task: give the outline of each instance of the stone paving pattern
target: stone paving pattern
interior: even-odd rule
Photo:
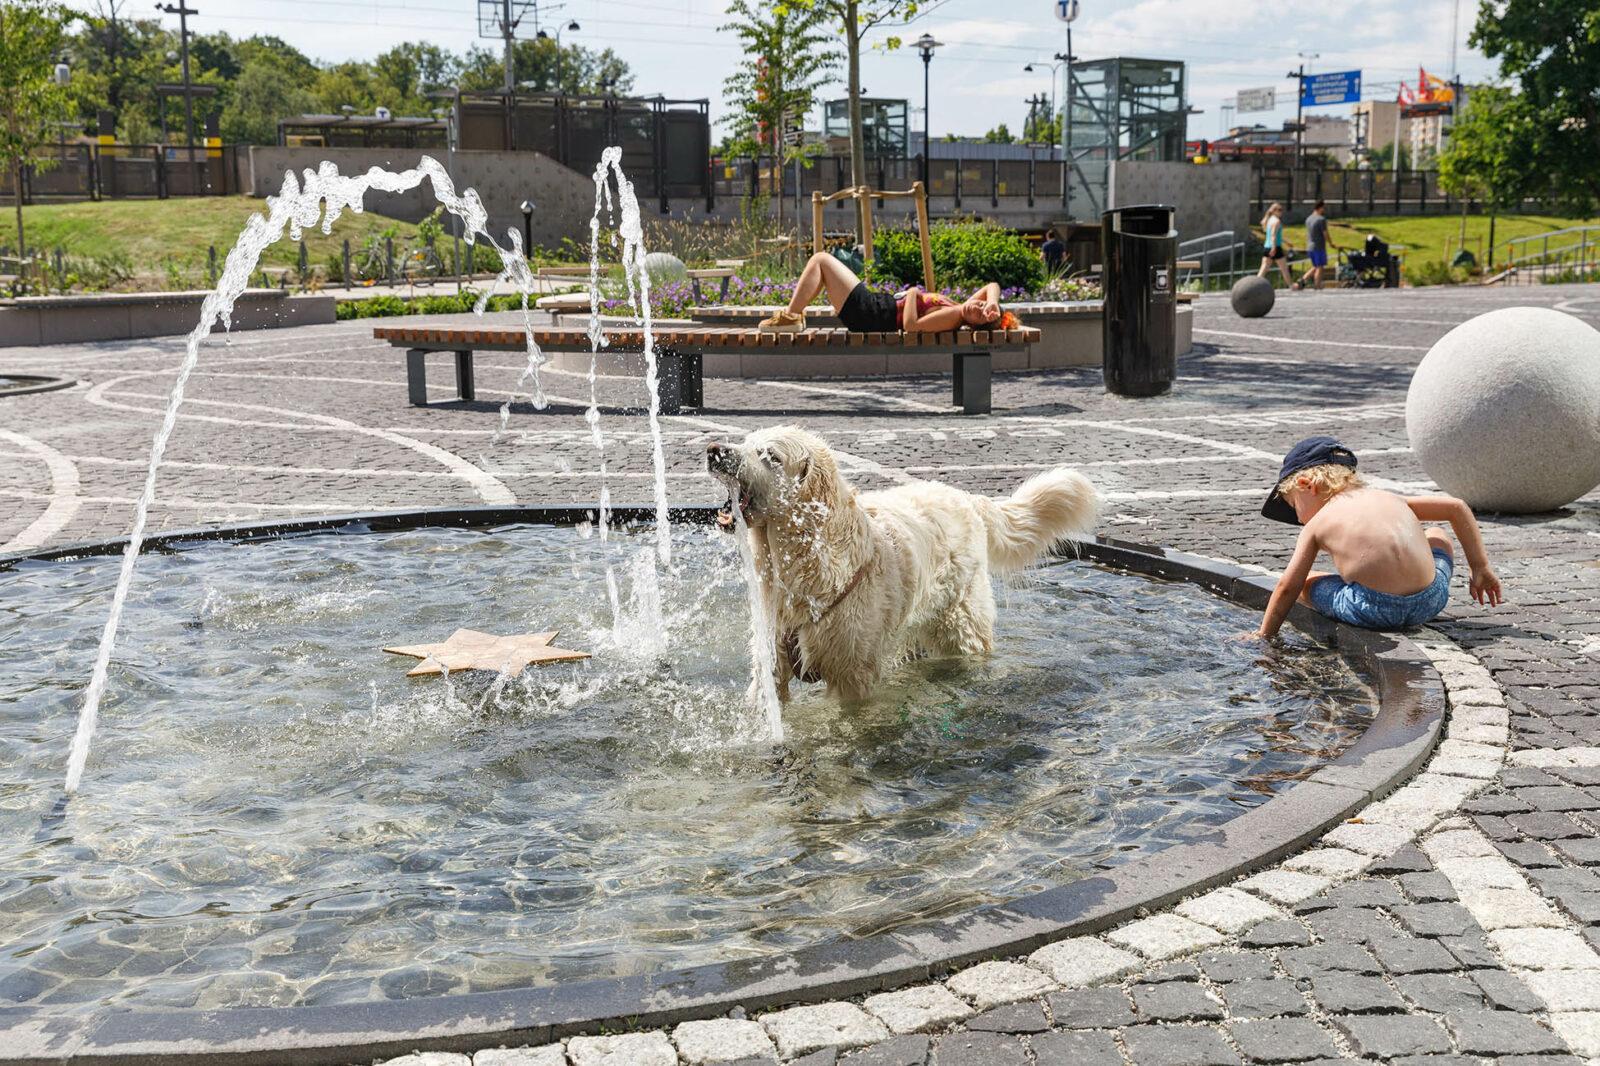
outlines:
[[[404,1066],[558,1066],[787,1061],[807,1064],[1179,1064],[1311,1062],[1354,1058],[1436,1066],[1485,1062],[1556,1066],[1600,1055],[1600,500],[1595,494],[1552,516],[1480,516],[1509,603],[1491,612],[1466,601],[1464,567],[1430,650],[1451,689],[1450,739],[1414,782],[1281,867],[1098,937],[1048,946],[1027,960],[992,960],[936,984],[863,999],[682,1025],[669,1032],[581,1036],[548,1048],[407,1056]],[[1065,462],[1081,467],[1107,494],[1102,532],[1272,570],[1285,562],[1294,536],[1255,514],[1287,445],[1310,432],[1333,432],[1356,449],[1366,473],[1407,492],[1432,488],[1407,448],[1403,404],[1412,366],[1452,326],[1480,312],[1516,304],[1552,305],[1600,326],[1600,287],[1285,295],[1269,319],[1238,320],[1219,297],[1198,303],[1194,352],[1170,397],[1135,402],[1106,396],[1094,371],[996,376],[993,417],[963,418],[948,408],[948,380],[707,382],[705,410],[663,420],[673,501],[720,502],[701,468],[704,442],[780,421],[799,421],[833,442],[851,479],[865,488],[923,476],[998,495],[1035,470]],[[598,458],[582,418],[589,385],[580,375],[545,374],[553,407],[536,413],[519,390],[503,433],[498,408],[515,388],[521,360],[496,354],[478,362],[479,402],[407,407],[401,354],[370,340],[370,322],[240,335],[206,344],[159,481],[153,529],[376,509],[596,499]],[[1,551],[123,534],[182,346],[163,341],[0,351],[0,370],[67,373],[83,383],[67,391],[0,399]],[[614,499],[648,502],[651,478],[638,383],[605,379],[599,385]],[[443,356],[433,377],[436,400],[453,398]]]

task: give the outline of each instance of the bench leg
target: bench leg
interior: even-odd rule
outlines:
[[[684,353],[682,356],[681,403],[683,407],[698,409],[703,406],[703,357],[701,353]]]
[[[407,349],[406,356],[408,390],[410,404],[417,406],[424,406],[428,404],[428,398],[426,384],[426,361],[427,351],[420,349]]]
[[[475,400],[475,387],[473,377],[473,352],[470,350],[454,351],[458,395],[460,399],[468,401]]]
[[[989,352],[957,352],[953,357],[953,403],[960,406],[964,414],[987,414],[991,412],[991,357]]]
[[[657,351],[659,413],[667,415],[675,415],[681,412],[684,383],[684,374],[683,357],[677,353]]]
[[[698,306],[703,303],[701,292],[701,285],[699,277],[691,278],[691,288],[695,304]]]
[[[721,280],[719,295],[719,302],[725,305],[727,301],[730,286],[731,276],[725,275]]]

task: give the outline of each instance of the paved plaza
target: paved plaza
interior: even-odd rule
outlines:
[[[1463,566],[1433,647],[1457,712],[1437,780],[1477,782],[1396,851],[1351,825],[1340,842],[1202,908],[1138,922],[1052,956],[986,963],[937,986],[675,1032],[572,1040],[566,1046],[478,1060],[505,1064],[700,1063],[717,1047],[744,1047],[745,1061],[871,1064],[1215,1064],[1361,1058],[1436,1066],[1482,1061],[1549,1066],[1600,1057],[1600,493],[1552,515],[1479,517],[1508,602],[1494,611],[1470,604]],[[993,416],[963,417],[948,406],[950,380],[706,382],[704,410],[662,419],[672,503],[721,503],[703,468],[705,444],[786,420],[828,438],[853,482],[865,489],[923,477],[999,495],[1035,471],[1066,463],[1084,470],[1107,498],[1100,533],[1268,570],[1285,563],[1295,534],[1257,515],[1286,447],[1309,433],[1332,433],[1354,448],[1369,479],[1407,493],[1433,489],[1408,447],[1403,404],[1413,367],[1448,329],[1482,312],[1523,303],[1558,308],[1600,327],[1600,285],[1281,294],[1270,318],[1240,320],[1217,295],[1196,304],[1195,345],[1170,396],[1138,401],[1106,396],[1097,369],[996,375]],[[387,509],[596,501],[601,459],[584,418],[592,386],[583,375],[545,372],[548,410],[530,405],[519,357],[487,352],[477,359],[477,402],[457,402],[445,354],[431,365],[434,407],[408,406],[402,353],[373,339],[371,321],[241,334],[206,342],[159,476],[152,531]],[[0,351],[0,370],[73,377],[71,389],[0,399],[0,552],[124,535],[184,345],[176,339]],[[640,382],[606,378],[597,383],[612,499],[648,505],[653,481]]]

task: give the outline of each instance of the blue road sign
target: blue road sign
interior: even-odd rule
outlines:
[[[1309,74],[1302,79],[1301,105],[1305,107],[1332,105],[1357,102],[1361,99],[1361,71]]]

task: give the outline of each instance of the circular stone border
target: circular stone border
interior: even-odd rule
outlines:
[[[75,379],[35,374],[3,372],[0,377],[21,381],[23,384],[12,386],[0,387],[0,398],[59,390],[71,387],[77,383]]]
[[[1379,707],[1372,724],[1338,758],[1264,803],[1185,842],[1067,885],[855,940],[837,941],[776,955],[649,974],[510,990],[321,1006],[172,1011],[104,1011],[69,1016],[16,1007],[0,1010],[0,1064],[104,1060],[127,1064],[338,1064],[406,1054],[414,1050],[465,1051],[504,1045],[538,1045],[580,1033],[617,1032],[722,1017],[736,1005],[748,1011],[837,1000],[922,983],[976,962],[1025,955],[1056,941],[1090,936],[1266,866],[1297,851],[1406,780],[1432,753],[1445,721],[1445,688],[1426,651],[1403,636],[1349,628],[1296,605],[1289,622],[1318,641],[1348,654],[1377,691]],[[374,513],[165,533],[146,538],[146,550],[173,551],[205,541],[243,542],[315,534],[356,534],[430,527],[485,528],[526,523],[567,524],[593,519],[594,507],[493,507]],[[1073,554],[1147,576],[1192,582],[1250,609],[1264,608],[1274,582],[1231,565],[1184,553],[1102,538],[1073,545]],[[21,563],[118,553],[128,542],[123,538],[0,556],[0,571]],[[624,506],[611,512],[618,524],[648,522],[653,510]],[[709,523],[713,507],[674,509],[674,521]]]

